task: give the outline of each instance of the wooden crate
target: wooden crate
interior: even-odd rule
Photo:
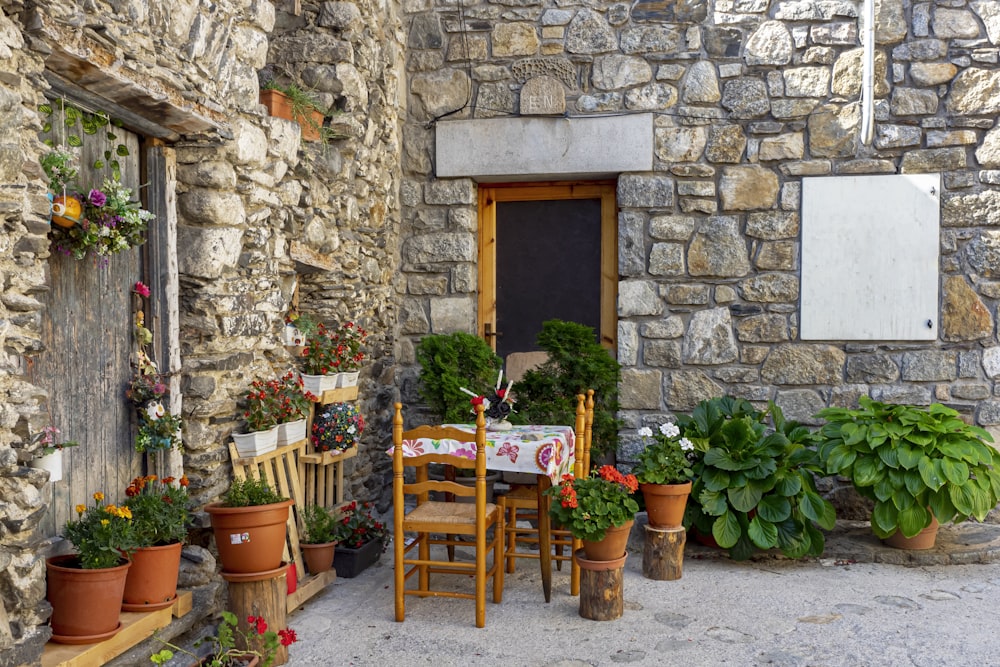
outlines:
[[[344,462],[357,455],[359,448],[355,445],[343,452],[309,452],[300,456],[299,477],[303,485],[306,504],[331,508],[342,504],[344,500]],[[317,405],[313,405],[309,419],[309,430],[310,434],[317,407],[337,402],[346,402],[356,400],[358,396],[358,386],[329,390],[324,392]]]

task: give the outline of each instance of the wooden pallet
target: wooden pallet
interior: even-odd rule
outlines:
[[[41,661],[42,667],[91,667],[104,664],[152,636],[155,631],[169,625],[173,618],[179,618],[187,614],[192,608],[192,595],[190,591],[178,591],[177,599],[172,606],[159,610],[148,612],[122,612],[120,618],[122,628],[114,637],[99,643],[83,645],[58,644],[50,641],[46,644]]]
[[[303,482],[306,501],[309,505],[313,504],[324,507],[333,507],[343,503],[344,489],[344,471],[343,462],[357,455],[359,448],[355,445],[345,451],[337,452],[323,452],[301,455],[300,460],[300,478]]]

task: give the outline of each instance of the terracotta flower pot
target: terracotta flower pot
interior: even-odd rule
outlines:
[[[305,562],[309,573],[314,575],[330,570],[333,566],[337,542],[327,542],[329,543],[311,544],[304,543],[300,544]]]
[[[608,528],[604,539],[599,541],[591,541],[583,540],[583,549],[588,560],[595,561],[609,561],[621,558],[625,553],[630,532],[634,522],[631,520],[620,526]]]
[[[247,507],[226,507],[219,503],[211,503],[204,508],[210,516],[223,571],[234,573],[251,573],[276,569],[280,566],[286,538],[286,523],[293,500],[289,499],[278,503]]]
[[[655,528],[677,528],[682,525],[686,504],[692,485],[690,481],[683,484],[640,484],[639,487],[643,494],[648,516],[649,525]]]
[[[936,538],[939,528],[939,522],[932,513],[932,520],[930,524],[919,533],[912,537],[905,537],[902,532],[898,530],[890,536],[882,541],[887,545],[898,549],[915,550],[920,550],[933,548],[936,542]]]
[[[140,548],[132,554],[132,566],[128,571],[123,598],[122,611],[137,612],[151,611],[165,608],[173,604],[177,597],[176,591],[182,548],[182,544],[178,542],[173,544]]]
[[[53,642],[68,644],[88,644],[100,642],[117,634],[121,627],[119,620],[126,577],[132,561],[112,568],[86,569],[79,567],[79,559],[75,554],[51,557],[46,560],[47,580],[47,598],[53,609],[50,621]]]

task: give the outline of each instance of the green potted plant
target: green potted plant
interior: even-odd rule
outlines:
[[[337,388],[344,382],[341,376],[345,346],[341,343],[338,330],[327,327],[324,323],[316,321],[308,315],[302,314],[293,319],[294,324],[303,337],[304,344],[301,349],[300,358],[305,390],[319,397],[326,391]],[[354,354],[360,354],[359,348]],[[363,354],[358,360],[363,359]]]
[[[49,471],[49,482],[56,482],[63,479],[63,458],[62,453],[65,448],[78,446],[79,442],[71,441],[57,442],[57,437],[62,432],[56,426],[47,426],[31,437],[30,443],[38,446],[28,464],[32,468]]]
[[[677,528],[682,525],[687,501],[692,485],[692,460],[694,445],[689,439],[681,436],[679,427],[670,421],[659,425],[656,435],[648,426],[637,430],[645,445],[649,439],[653,439],[639,455],[637,464],[632,471],[639,483],[639,488],[642,492],[649,522],[655,528]]]
[[[598,343],[593,329],[577,323],[559,320],[550,320],[543,323],[537,342],[548,355],[548,359],[539,367],[526,372],[520,381],[514,384],[513,392],[517,402],[517,413],[509,418],[516,423],[553,424],[575,424],[576,396],[590,389],[595,391],[592,456],[613,455],[617,448],[620,423],[617,419],[620,366],[607,350]]]
[[[123,594],[127,573],[131,565],[128,555],[137,547],[131,512],[128,508],[104,503],[104,492],[94,492],[93,497],[95,504],[91,507],[81,504],[76,505],[77,519],[68,520],[62,533],[76,547],[76,553],[51,557],[46,560],[47,582],[46,600],[52,605],[51,625],[53,641],[63,643],[97,642],[114,636],[121,628],[119,621]]]
[[[432,334],[422,338],[416,347],[416,359],[420,365],[419,380],[419,393],[431,411],[444,423],[470,423],[470,400],[463,388],[492,387],[503,362],[483,339],[465,332],[454,332],[449,334]]]
[[[633,474],[624,475],[611,465],[604,465],[588,477],[577,479],[567,474],[559,485],[546,490],[546,494],[552,496],[549,513],[555,524],[569,531],[574,537],[583,541],[583,548],[588,560],[599,561],[609,561],[619,559],[625,552],[625,548],[638,505],[633,496],[639,485]]]
[[[379,560],[381,553],[388,547],[388,530],[383,522],[374,518],[371,513],[372,503],[360,503],[352,501],[341,508],[341,513],[335,534],[335,539],[338,543],[335,550],[334,565],[338,577],[353,578],[365,569]]]
[[[311,440],[315,451],[320,452],[331,451],[336,452],[343,451],[355,446],[360,440],[365,428],[365,421],[363,416],[353,403],[337,402],[325,405],[316,417],[312,426]]]
[[[244,398],[245,410],[243,414],[246,424],[247,433],[233,433],[232,437],[238,452],[241,456],[257,456],[274,450],[277,445],[277,428],[279,420],[284,413],[283,404],[282,384],[277,380],[264,380],[257,377],[252,383]]]
[[[736,560],[748,559],[756,549],[778,548],[784,555],[794,558],[822,554],[825,540],[819,528],[832,529],[836,518],[833,506],[817,493],[814,476],[823,472],[816,451],[812,449],[809,430],[795,422],[785,421],[781,410],[771,402],[768,411],[758,411],[747,401],[726,396],[702,401],[690,415],[678,415],[677,422],[682,434],[692,442],[697,453],[693,469],[693,486],[685,517],[685,525],[695,530],[696,540],[710,537]],[[769,414],[773,422],[773,431],[766,426]]]
[[[816,414],[827,421],[817,433],[819,455],[827,472],[848,477],[861,495],[874,501],[871,523],[874,534],[891,545],[907,548],[933,547],[937,523],[960,522],[973,517],[980,521],[997,505],[1000,494],[1000,476],[996,451],[988,444],[994,440],[984,429],[965,423],[955,410],[937,403],[926,407],[885,404],[864,396],[859,399],[860,408],[827,408]],[[900,538],[915,538],[926,530],[924,539],[915,544]]]
[[[286,523],[293,500],[285,498],[272,489],[265,479],[253,477],[234,480],[221,502],[206,504],[205,511],[211,516],[211,522],[224,572],[240,574],[255,573],[277,570],[280,565],[286,537]]]
[[[328,509],[319,505],[309,505],[302,511],[302,519],[304,530],[300,538],[300,544],[309,573],[314,575],[329,570],[333,565],[335,554],[336,540],[339,524],[339,512],[337,517]]]
[[[281,446],[306,439],[307,421],[313,402],[318,401],[318,397],[305,389],[301,375],[289,370],[274,383],[274,394],[277,401],[277,445]]]
[[[276,117],[297,122],[301,127],[302,139],[306,141],[316,141],[321,138],[325,117],[328,113],[315,98],[312,94],[303,90],[297,85],[293,83],[282,85],[272,80],[264,84],[260,92],[260,102],[266,106],[270,115]]]
[[[185,475],[178,480],[172,477],[159,478],[154,475],[135,477],[125,492],[126,500],[124,504],[132,513],[137,547],[132,556],[132,566],[129,570],[124,592],[122,609],[126,611],[152,611],[170,606],[177,597],[176,590],[183,542],[187,537],[190,520],[190,501],[187,491],[188,481]]]
[[[199,639],[195,644],[196,648],[204,646],[211,648],[209,654],[200,654],[192,652],[154,635],[158,641],[168,647],[150,656],[151,663],[163,666],[173,659],[175,654],[170,649],[186,654],[197,661],[198,667],[234,667],[238,665],[245,667],[268,667],[274,663],[279,647],[288,647],[298,640],[296,632],[288,628],[275,631],[269,629],[264,618],[260,616],[248,616],[245,631],[236,615],[229,611],[223,611],[216,633]]]

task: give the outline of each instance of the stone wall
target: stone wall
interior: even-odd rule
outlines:
[[[46,186],[38,161],[45,147],[35,138],[42,125],[35,110],[48,86],[41,74],[52,51],[46,36],[58,32],[81,49],[82,56],[134,94],[213,119],[216,130],[183,132],[168,152],[176,162],[181,374],[185,444],[184,465],[197,504],[216,500],[232,479],[226,440],[241,423],[238,402],[255,376],[273,376],[294,364],[278,337],[297,290],[299,308],[329,321],[356,320],[372,332],[370,352],[374,361],[366,367],[362,384],[363,408],[372,425],[349,471],[351,496],[367,500],[379,496],[386,468],[379,455],[388,441],[394,339],[400,138],[398,90],[403,37],[393,6],[369,2],[308,4],[294,17],[264,0],[239,0],[208,5],[187,2],[39,3],[28,10],[16,1],[5,3],[0,18],[0,236],[0,394],[0,565],[0,665],[35,664],[48,635],[44,585],[45,538],[33,530],[45,507],[39,496],[45,476],[24,466],[26,437],[43,425],[45,393],[28,381],[32,354],[38,353],[48,252]],[[258,73],[275,62],[304,88],[316,88],[340,113],[334,118],[337,138],[327,144],[304,144],[297,123],[267,117],[258,100]]]
[[[821,406],[854,404],[862,393],[884,401],[951,404],[971,420],[1000,435],[1000,348],[997,337],[1000,203],[1000,67],[1000,16],[993,2],[883,0],[875,3],[874,142],[866,146],[860,139],[861,3],[834,2],[588,2],[532,0],[452,2],[406,1],[410,109],[404,140],[402,333],[405,362],[413,364],[412,343],[427,334],[476,327],[476,182],[470,178],[435,179],[435,127],[454,119],[484,119],[480,132],[489,134],[489,118],[548,114],[578,116],[654,113],[654,170],[618,175],[618,358],[622,365],[620,460],[631,461],[641,444],[634,429],[691,409],[701,399],[727,393],[764,405],[772,399],[791,417],[807,421]],[[934,342],[803,342],[799,335],[801,178],[824,175],[907,174],[943,173],[940,240],[940,335]],[[413,365],[401,371],[405,399],[416,401]],[[513,170],[508,180],[532,178]]]

